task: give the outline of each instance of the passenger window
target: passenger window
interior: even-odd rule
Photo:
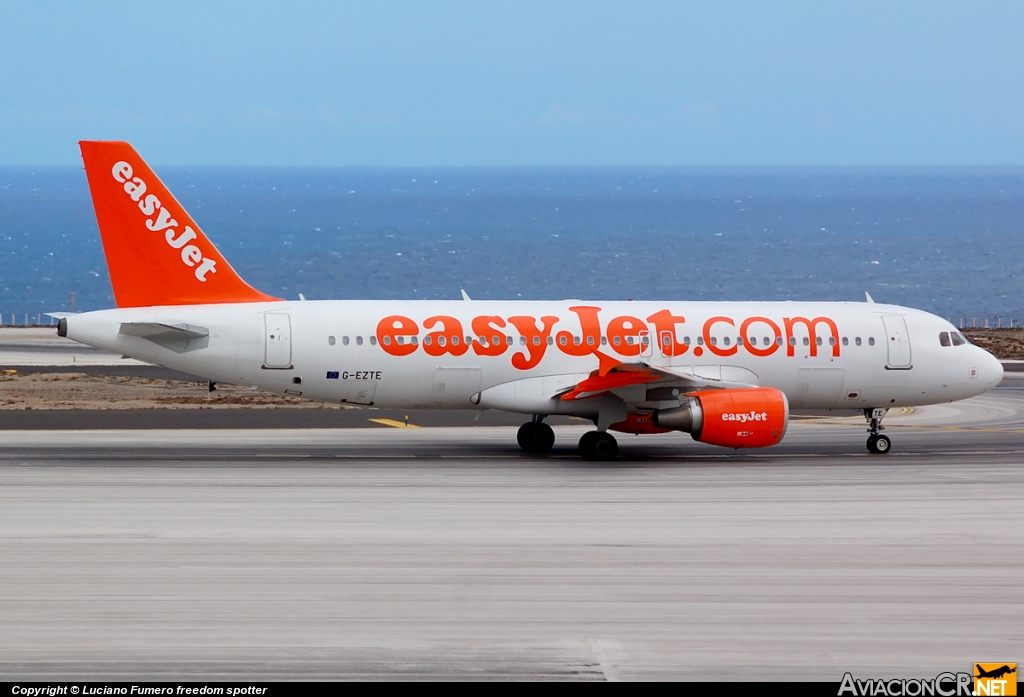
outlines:
[[[559,343],[562,347],[567,345],[567,341],[566,337],[563,335],[559,337]]]
[[[363,339],[361,336],[357,336],[356,339],[356,344],[358,345],[362,345],[363,343]]]
[[[437,337],[437,341],[439,346],[443,346],[442,347],[446,345],[446,337],[442,335]]]
[[[377,344],[376,337],[374,336],[370,336],[369,339],[371,345],[375,345]]]
[[[391,343],[391,337],[386,335],[383,339],[383,344],[386,345],[390,345]],[[400,344],[402,343],[402,339],[401,337],[397,337],[398,343]]]
[[[723,342],[725,346],[729,346],[731,342],[731,340],[729,336],[725,336],[727,337],[724,337]]]
[[[621,344],[621,338],[618,336],[614,336],[613,339],[613,345],[618,346],[622,345]]]
[[[789,342],[790,346],[795,346],[797,342],[796,337],[792,336],[789,337]]]
[[[951,346],[950,336],[948,332],[941,332],[939,335],[939,342],[942,347],[947,347]]]
[[[821,337],[816,337],[816,343],[818,346],[822,346],[823,342]]]
[[[604,336],[602,336],[601,339],[601,345],[607,345],[607,338]]]
[[[536,346],[540,346],[541,342],[539,336],[534,336],[532,340],[533,345]]]
[[[553,337],[549,336],[547,338],[547,345],[549,345],[549,346],[554,344],[554,340]]]
[[[511,347],[514,343],[514,341],[512,336],[506,336],[506,344]]]
[[[749,337],[747,342],[751,345],[756,345],[757,343],[756,337]]]
[[[575,336],[574,335],[573,340],[574,345],[579,346],[581,343],[581,339],[579,336]]]
[[[717,346],[717,337],[711,337],[711,344]]]
[[[743,338],[741,337],[737,337],[736,342],[736,343],[738,346],[742,346],[743,344]]]
[[[472,344],[473,340],[471,336],[465,336],[466,344],[468,346]]]
[[[594,346],[594,340],[593,336],[588,336],[587,339],[587,344],[590,346]]]
[[[683,344],[688,346],[691,344],[691,340],[689,336],[685,336],[683,339]]]
[[[874,346],[875,344],[875,340],[873,337],[869,337],[868,340],[869,347],[870,346]]]
[[[697,344],[698,346],[702,346],[704,345],[704,341],[702,336],[698,336],[697,339]]]
[[[330,346],[334,346],[336,342],[335,337],[333,336],[329,336],[328,339],[328,343]]]
[[[843,346],[847,346],[849,345],[849,341],[848,337],[843,337],[842,340],[842,344]]]
[[[497,335],[493,335],[492,338],[492,344],[493,346],[497,346],[501,344],[502,343],[500,337]]]
[[[861,346],[862,345],[862,341],[861,337],[856,337],[855,339],[855,343],[857,346]]]
[[[413,336],[412,338],[411,336],[411,342],[413,345],[417,345],[418,343],[418,338],[417,336]]]
[[[805,346],[809,346],[810,343],[809,338],[810,337],[803,337],[803,345]]]
[[[525,336],[520,336],[520,345],[522,346],[526,346],[527,344],[527,340]]]
[[[432,343],[432,338],[429,336],[425,336],[423,342],[425,346],[430,346]]]
[[[460,337],[454,335],[451,339],[453,347],[454,346],[459,345],[460,341]]]
[[[965,345],[967,342],[965,338],[958,332],[951,332],[952,345],[957,346]]]
[[[348,336],[343,336],[342,339],[342,344],[346,346],[349,345],[350,341]]]
[[[829,340],[829,346],[835,346],[836,342],[836,341],[835,337],[830,337]]]

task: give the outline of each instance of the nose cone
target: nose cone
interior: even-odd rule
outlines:
[[[982,355],[979,360],[979,381],[983,383],[986,389],[990,389],[999,385],[1003,378],[1004,372],[1002,364],[997,358],[987,351],[977,348]]]

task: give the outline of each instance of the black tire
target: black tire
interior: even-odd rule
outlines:
[[[617,442],[615,438],[607,433],[595,431],[585,433],[581,438],[579,445],[579,450],[582,457],[587,460],[598,461],[606,461],[614,459],[617,455]]]
[[[867,441],[867,448],[870,453],[875,454],[887,454],[891,449],[891,441],[887,436],[881,435],[871,435]]]
[[[522,425],[518,431],[517,436],[517,441],[522,449],[527,452],[534,452],[534,444],[536,440],[537,426],[536,422],[527,422]]]
[[[532,453],[545,453],[551,450],[555,440],[554,432],[547,424],[536,422],[529,422],[522,425],[517,434],[517,440],[520,446],[524,451]]]
[[[555,440],[555,435],[552,428],[548,425],[543,423],[537,423],[534,435],[534,442],[535,448],[534,452],[543,453],[549,452],[553,447]]]
[[[608,461],[616,458],[618,451],[617,441],[614,437],[607,433],[601,433],[599,438],[595,440],[594,447],[597,460]]]
[[[891,441],[886,435],[880,435],[876,437],[874,453],[879,454],[887,454],[891,449]]]
[[[600,434],[596,431],[590,431],[583,434],[579,441],[578,447],[579,453],[584,459],[591,460],[596,459],[596,455],[594,447],[594,441]]]

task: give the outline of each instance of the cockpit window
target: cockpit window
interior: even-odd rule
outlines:
[[[939,341],[941,346],[946,347],[951,346],[950,338],[948,332],[941,332],[939,335]]]
[[[952,345],[959,346],[964,345],[968,343],[964,337],[958,332],[951,332]]]

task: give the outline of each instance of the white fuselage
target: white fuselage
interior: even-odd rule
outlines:
[[[476,408],[473,398],[487,388],[538,376],[569,384],[599,368],[598,351],[618,361],[681,369],[709,379],[776,388],[786,394],[793,409],[855,409],[933,404],[969,398],[997,385],[1003,368],[989,353],[970,344],[942,346],[939,333],[956,331],[947,321],[919,310],[872,303],[739,302],[311,301],[127,308],[68,316],[67,336],[73,340],[209,379],[322,401],[404,408]],[[144,338],[122,328],[135,322],[205,329],[206,338],[186,342]],[[596,408],[583,400],[572,405],[554,402],[548,413],[588,414]],[[631,407],[663,408],[664,394],[653,407],[642,394]],[[500,408],[536,413],[536,404],[522,409],[509,405]],[[395,336],[380,340],[382,323]],[[586,327],[585,314],[595,319]]]

